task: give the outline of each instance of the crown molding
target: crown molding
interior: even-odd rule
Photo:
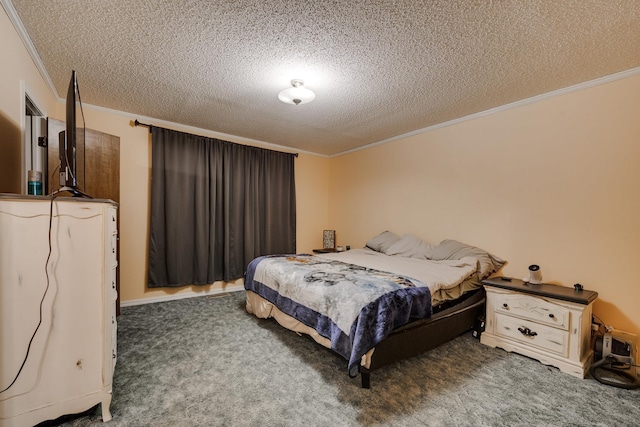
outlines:
[[[417,135],[445,127],[454,125],[471,120],[516,108],[570,93],[634,76],[640,75],[640,67],[635,68],[574,85],[528,98],[480,112],[427,127],[410,132],[339,153],[329,156],[330,157],[337,157],[352,153]]]
[[[53,94],[58,100],[63,100],[58,94],[52,81],[44,65],[20,19],[13,5],[10,0],[0,0],[0,3],[4,9],[32,59],[36,67]]]

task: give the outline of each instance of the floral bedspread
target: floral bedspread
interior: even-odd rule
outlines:
[[[361,357],[398,327],[413,319],[430,317],[432,313],[430,289],[418,280],[403,276],[330,259],[309,255],[291,255],[287,256],[268,256],[256,258],[248,266],[245,281],[245,289],[256,293],[275,305],[278,309],[314,329],[321,335],[330,340],[332,349],[347,359],[349,376],[353,377],[357,375]]]

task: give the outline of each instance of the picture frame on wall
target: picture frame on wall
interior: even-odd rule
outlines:
[[[327,249],[328,248],[335,248],[335,230],[324,230],[323,233],[323,248]]]

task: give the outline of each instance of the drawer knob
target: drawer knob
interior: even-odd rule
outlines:
[[[553,319],[554,318],[555,318],[554,314],[552,312],[551,314],[550,312],[549,317]]]
[[[519,327],[518,329],[522,334],[526,336],[533,337],[537,335],[537,333],[533,331],[532,332],[529,328],[525,328]]]
[[[503,308],[508,309],[509,308],[507,303],[503,303]]]

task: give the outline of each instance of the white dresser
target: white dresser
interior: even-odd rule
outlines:
[[[483,344],[528,356],[548,365],[558,367],[561,371],[583,379],[591,364],[593,352],[590,345],[592,314],[592,306],[598,295],[596,292],[548,284],[530,284],[517,279],[499,277],[483,281],[487,296],[486,315],[486,328],[480,338]]]
[[[113,373],[116,361],[116,340],[117,330],[115,306],[116,292],[117,205],[112,201],[59,197],[52,202],[50,197],[0,195],[0,427],[29,426],[64,415],[82,412],[100,403],[103,421],[109,421]]]

